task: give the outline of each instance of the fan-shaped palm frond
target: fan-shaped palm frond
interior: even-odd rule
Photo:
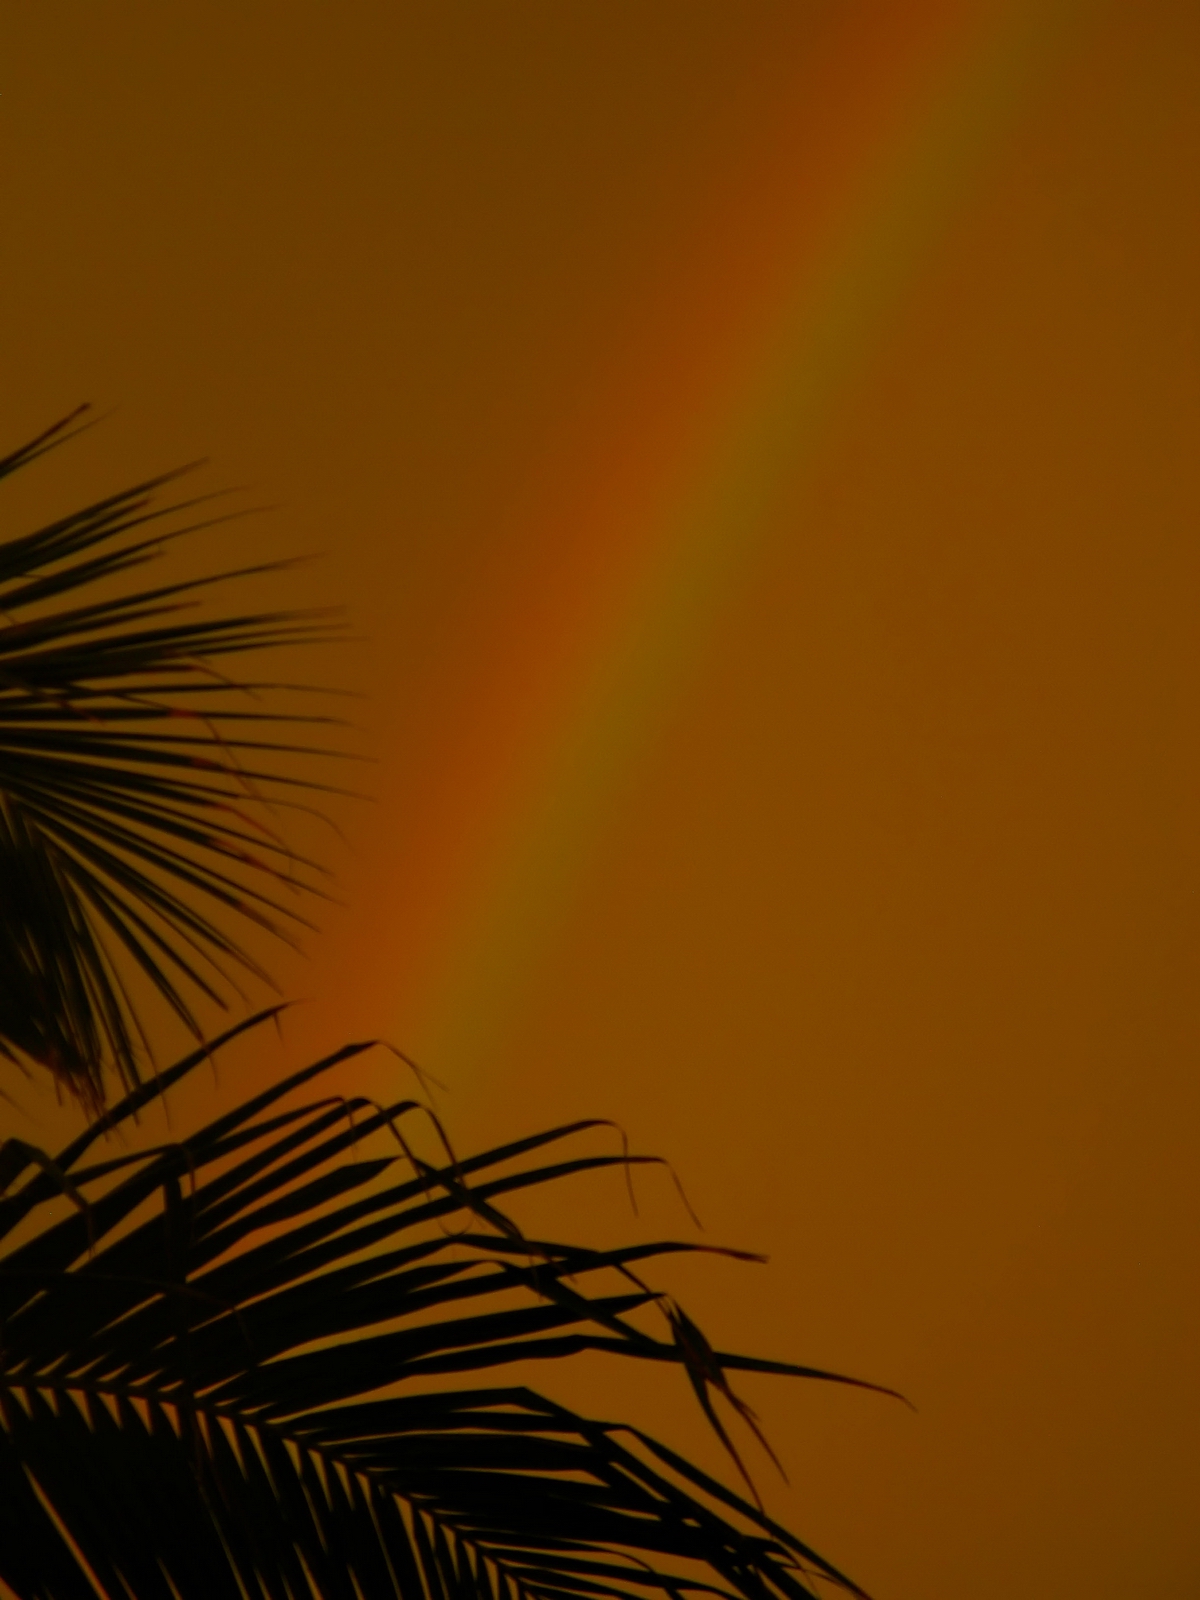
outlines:
[[[311,863],[298,861],[268,824],[272,808],[297,804],[297,790],[316,787],[291,770],[305,743],[279,735],[279,725],[332,721],[237,702],[247,691],[281,687],[228,680],[215,665],[227,658],[325,636],[334,624],[314,611],[253,613],[215,619],[188,615],[214,587],[270,566],[111,594],[105,581],[128,578],[161,555],[167,542],[208,523],[181,520],[201,503],[195,500],[155,507],[154,498],[177,474],[144,481],[0,547],[0,1051],[14,1060],[45,1065],[96,1110],[109,1073],[129,1087],[139,1082],[139,1031],[121,972],[139,971],[198,1038],[193,1004],[200,994],[223,1003],[238,967],[266,976],[225,925],[241,919],[280,935],[304,918],[281,892],[315,887]],[[1,479],[72,436],[76,412],[0,462]]]
[[[805,1600],[821,1581],[859,1593],[840,1573],[750,1503],[638,1430],[586,1418],[524,1387],[491,1381],[513,1363],[597,1350],[683,1368],[705,1393],[739,1369],[833,1378],[834,1374],[713,1352],[676,1308],[646,1325],[661,1300],[640,1276],[643,1262],[696,1245],[663,1243],[600,1251],[526,1238],[500,1208],[504,1196],[628,1158],[552,1152],[587,1123],[554,1130],[460,1161],[414,1157],[403,1132],[417,1107],[322,1098],[302,1105],[286,1098],[365,1045],[353,1045],[256,1096],[175,1146],[84,1164],[98,1134],[130,1117],[154,1090],[139,1089],[50,1163],[13,1144],[0,1182],[26,1181],[0,1203],[0,1235],[21,1238],[0,1260],[0,1576],[22,1600],[93,1600],[97,1596],[199,1600],[246,1596],[437,1600],[623,1600],[696,1591],[755,1600]],[[163,1076],[168,1087],[202,1058],[200,1050]],[[69,1212],[34,1231],[39,1211]],[[471,1387],[437,1387],[471,1375]]]

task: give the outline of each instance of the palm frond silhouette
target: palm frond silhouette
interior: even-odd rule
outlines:
[[[525,1388],[495,1382],[514,1361],[557,1361],[588,1350],[684,1367],[687,1351],[635,1321],[658,1297],[631,1269],[692,1244],[669,1242],[599,1251],[524,1237],[501,1209],[503,1196],[630,1159],[621,1155],[546,1155],[586,1125],[557,1128],[459,1162],[429,1163],[396,1144],[392,1132],[422,1108],[325,1098],[290,1106],[288,1097],[367,1045],[351,1045],[256,1096],[173,1147],[82,1165],[96,1134],[131,1117],[151,1088],[126,1099],[45,1169],[29,1160],[32,1177],[0,1207],[0,1233],[11,1234],[39,1208],[61,1202],[64,1177],[81,1199],[0,1262],[4,1347],[0,1399],[0,1574],[18,1595],[271,1595],[448,1597],[621,1597],[690,1591],[803,1600],[815,1575],[854,1591],[848,1580],[749,1502],[636,1429],[586,1418]],[[718,1370],[836,1375],[710,1351]],[[166,1075],[172,1083],[205,1057],[199,1050]]]
[[[105,580],[126,579],[158,559],[168,542],[213,520],[188,521],[201,502],[153,503],[175,473],[141,483],[0,546],[0,929],[0,1050],[16,1061],[39,1063],[98,1108],[108,1076],[130,1088],[139,1081],[145,1052],[119,960],[143,975],[198,1038],[197,997],[225,1003],[239,968],[267,977],[230,927],[249,922],[283,937],[305,920],[295,892],[320,886],[313,863],[296,859],[278,836],[269,813],[293,803],[306,784],[287,767],[318,717],[260,707],[246,692],[259,687],[218,670],[229,659],[327,635],[338,626],[329,616],[299,612],[208,618],[189,615],[209,593],[246,572],[103,594]],[[0,462],[2,479],[74,435],[76,412]]]
[[[839,1374],[722,1352],[643,1275],[656,1258],[707,1247],[672,1241],[596,1250],[526,1236],[505,1210],[506,1197],[646,1157],[586,1154],[570,1144],[595,1123],[565,1125],[459,1160],[425,1106],[304,1094],[325,1074],[373,1046],[353,1043],[253,1096],[176,1143],[130,1151],[128,1135],[140,1112],[228,1042],[265,1025],[279,1006],[242,1020],[162,1072],[140,1071],[135,1012],[114,947],[199,1035],[193,999],[219,996],[237,966],[258,969],[226,925],[231,918],[283,933],[297,914],[281,893],[296,869],[286,846],[249,819],[259,792],[308,784],[289,771],[312,716],[286,737],[278,714],[235,702],[246,681],[212,676],[215,659],[326,636],[330,620],[307,613],[250,614],[217,621],[180,617],[181,607],[235,574],[93,600],[90,585],[134,572],[163,546],[151,498],[170,478],[150,480],[0,549],[0,1052],[54,1075],[90,1112],[87,1129],[54,1157],[17,1137],[0,1144],[0,1582],[21,1600],[621,1600],[712,1594],[732,1600],[813,1600],[822,1585],[862,1594],[844,1575],[763,1512],[715,1403],[719,1399],[759,1432],[729,1375],[752,1370],[856,1384]],[[517,1363],[560,1361],[590,1351],[681,1369],[752,1497],[732,1490],[635,1426],[584,1416],[503,1375]],[[72,416],[0,464],[1,477],[70,436]],[[438,1156],[417,1155],[409,1129],[433,1121]],[[98,1159],[97,1141],[124,1134],[123,1153]],[[114,1076],[126,1092],[105,1108]]]

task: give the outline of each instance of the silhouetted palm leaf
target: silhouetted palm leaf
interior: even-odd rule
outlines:
[[[241,1105],[177,1145],[83,1165],[98,1134],[126,1120],[156,1091],[143,1086],[48,1164],[11,1145],[0,1181],[27,1181],[0,1204],[0,1236],[24,1238],[0,1260],[0,1576],[22,1600],[131,1595],[137,1600],[257,1596],[431,1600],[623,1600],[695,1590],[759,1600],[802,1600],[819,1578],[857,1593],[846,1579],[752,1504],[637,1430],[586,1418],[523,1387],[478,1381],[516,1362],[599,1350],[688,1369],[705,1392],[738,1370],[836,1376],[709,1350],[697,1366],[669,1316],[638,1270],[650,1258],[697,1247],[673,1242],[602,1251],[525,1238],[499,1207],[504,1195],[624,1160],[620,1156],[546,1155],[588,1123],[559,1128],[460,1162],[413,1157],[403,1134],[417,1107],[325,1098],[301,1105],[284,1098],[367,1045],[352,1045]],[[167,1088],[204,1057],[200,1050],[163,1076]],[[70,1212],[31,1233],[39,1207]],[[469,1375],[476,1381],[447,1391],[438,1380]]]
[[[245,692],[275,687],[228,680],[216,667],[225,658],[322,637],[332,624],[314,612],[254,613],[212,620],[188,615],[214,586],[268,567],[109,594],[105,580],[125,578],[161,555],[167,542],[206,524],[179,521],[198,501],[152,506],[174,474],[145,481],[27,535],[0,544],[0,1051],[18,1062],[39,1062],[97,1109],[109,1072],[128,1087],[140,1081],[138,1025],[120,972],[138,970],[198,1038],[193,1003],[200,994],[223,1004],[237,966],[266,977],[225,925],[240,918],[282,936],[303,917],[280,893],[313,888],[312,864],[295,859],[268,824],[271,808],[296,804],[296,789],[318,787],[297,777],[289,764],[306,747],[263,726],[333,720],[266,710]],[[0,462],[1,479],[72,436],[75,413]]]

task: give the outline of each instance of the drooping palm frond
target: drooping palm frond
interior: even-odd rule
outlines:
[[[326,637],[335,626],[325,613],[284,611],[211,618],[193,614],[214,587],[274,567],[261,566],[196,580],[129,589],[130,577],[161,556],[168,542],[214,521],[189,520],[199,500],[156,506],[154,497],[178,475],[168,474],[131,487],[24,536],[0,542],[0,1053],[45,1067],[96,1110],[110,1075],[129,1088],[140,1081],[140,1033],[122,973],[139,972],[198,1038],[194,1006],[200,995],[223,1005],[238,968],[266,977],[228,925],[246,921],[285,938],[304,918],[295,903],[297,891],[317,888],[314,865],[289,853],[271,824],[272,812],[318,786],[295,774],[295,757],[311,753],[303,726],[335,719],[279,711],[248,692],[280,687],[227,678],[217,665],[252,652]],[[0,462],[2,479],[71,437],[78,411]]]
[[[646,1324],[662,1301],[640,1276],[648,1259],[697,1246],[669,1242],[603,1251],[526,1238],[500,1208],[504,1196],[628,1159],[552,1151],[586,1124],[560,1128],[460,1161],[414,1157],[403,1134],[417,1107],[325,1098],[299,1105],[286,1098],[365,1045],[352,1045],[258,1095],[176,1145],[84,1165],[97,1135],[132,1116],[154,1090],[143,1086],[51,1162],[14,1143],[0,1153],[0,1185],[26,1180],[0,1203],[0,1236],[24,1239],[0,1258],[0,1577],[21,1600],[214,1600],[256,1595],[287,1600],[624,1600],[705,1592],[748,1600],[806,1600],[820,1583],[861,1591],[758,1508],[640,1431],[585,1417],[524,1387],[486,1381],[515,1362],[599,1351],[680,1367],[706,1391],[739,1369],[850,1381],[830,1373],[713,1352],[676,1308]],[[169,1086],[203,1057],[200,1050],[163,1076]],[[47,1205],[60,1217],[33,1229]]]

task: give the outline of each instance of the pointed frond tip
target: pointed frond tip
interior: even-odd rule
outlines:
[[[205,1036],[200,1010],[239,995],[238,972],[261,982],[267,975],[237,933],[252,926],[290,937],[266,907],[303,922],[278,896],[320,892],[323,869],[290,850],[278,829],[280,815],[306,809],[284,795],[305,788],[317,796],[350,792],[317,780],[313,762],[352,757],[305,740],[305,724],[330,728],[340,719],[304,715],[293,699],[276,712],[271,685],[237,676],[229,663],[271,649],[331,642],[346,637],[340,613],[327,607],[206,615],[206,601],[217,587],[284,570],[290,561],[259,563],[184,581],[137,585],[137,571],[176,540],[225,518],[193,516],[211,495],[158,504],[158,495],[179,473],[168,473],[139,483],[36,530],[0,541],[0,1053],[22,1067],[47,1070],[94,1114],[101,1110],[111,1084],[134,1087],[154,1065],[139,993],[155,994],[198,1041]],[[83,406],[0,460],[0,479],[31,463],[88,427]]]
[[[572,1124],[469,1157],[419,1157],[407,1130],[426,1110],[411,1098],[380,1106],[358,1097],[297,1098],[333,1066],[372,1047],[355,1043],[299,1071],[177,1142],[85,1164],[99,1126],[51,1158],[18,1143],[0,1150],[0,1236],[21,1240],[0,1257],[0,1578],[19,1596],[74,1596],[85,1563],[108,1593],[202,1599],[221,1594],[480,1600],[718,1594],[730,1600],[809,1600],[832,1591],[862,1594],[838,1569],[749,1500],[634,1426],[590,1418],[503,1374],[514,1365],[596,1351],[680,1368],[681,1394],[700,1365],[723,1404],[734,1367],[804,1371],[716,1352],[689,1318],[684,1352],[677,1336],[684,1314],[629,1271],[690,1246],[668,1241],[607,1250],[529,1239],[503,1208],[505,1196],[643,1158],[559,1148],[591,1124]],[[134,1116],[147,1091],[138,1090],[105,1116],[108,1131]],[[204,1057],[199,1050],[164,1076],[176,1081]]]

